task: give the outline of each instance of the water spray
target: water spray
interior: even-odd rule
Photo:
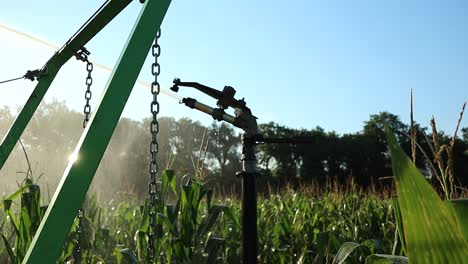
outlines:
[[[24,32],[7,25],[0,23],[0,30],[4,30],[8,32],[12,33],[38,43],[56,51],[57,51],[61,48],[56,45],[52,44],[52,43],[34,35]],[[161,93],[168,96],[172,99],[177,100],[175,101],[180,101],[182,98],[178,96],[174,93],[166,89],[161,88]],[[114,68],[112,68],[93,60],[90,60],[96,67],[102,69],[107,72],[112,72]],[[138,79],[136,82],[143,87],[150,88],[151,84],[149,82],[143,81]],[[26,75],[8,80],[11,81],[23,79],[27,79],[31,80],[31,78],[25,78],[32,75]],[[33,76],[37,78],[39,76]],[[1,83],[6,81],[3,81]]]

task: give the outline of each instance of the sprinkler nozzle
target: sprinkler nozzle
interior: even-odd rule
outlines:
[[[173,83],[174,85],[169,89],[175,92],[178,92],[179,88],[180,79],[179,78],[175,78],[173,81]]]

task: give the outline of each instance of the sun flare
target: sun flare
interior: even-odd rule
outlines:
[[[70,155],[69,154],[68,160],[73,163],[75,163],[78,159],[79,158],[78,153],[75,152],[73,153]]]

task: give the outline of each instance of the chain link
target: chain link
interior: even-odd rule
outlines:
[[[84,113],[83,128],[86,128],[91,112],[91,107],[89,103],[92,97],[91,86],[93,82],[92,75],[93,68],[93,64],[88,60],[88,56],[91,53],[84,47],[75,54],[77,60],[80,60],[87,63],[86,66],[87,75],[85,83],[87,87],[85,93],[85,98],[86,102],[84,108]],[[76,229],[77,237],[75,243],[74,253],[74,257],[77,263],[81,263],[82,253],[82,245],[84,229],[84,209],[80,208],[77,215],[78,223]]]
[[[151,72],[154,77],[154,80],[151,85],[151,91],[153,98],[151,105],[152,120],[150,126],[151,137],[150,150],[151,159],[149,165],[150,180],[148,185],[149,199],[148,211],[149,217],[149,223],[147,231],[148,238],[147,257],[148,263],[153,263],[155,250],[156,221],[157,201],[157,194],[156,177],[158,172],[157,155],[159,148],[157,140],[157,135],[159,131],[159,124],[156,116],[159,114],[159,103],[157,99],[160,91],[160,85],[158,81],[158,77],[160,73],[160,66],[158,62],[158,58],[160,55],[161,50],[158,41],[161,33],[160,28],[157,33],[151,49],[152,56],[155,58],[151,68]]]
[[[87,123],[88,123],[91,112],[91,107],[89,103],[92,97],[91,86],[93,84],[92,73],[93,69],[93,65],[88,59],[89,54],[90,56],[90,52],[84,47],[83,46],[75,55],[76,59],[87,63],[86,67],[87,75],[85,83],[87,87],[86,91],[85,92],[85,99],[86,101],[83,112],[84,112],[83,128],[86,128]]]
[[[75,262],[77,263],[81,263],[82,257],[82,240],[84,228],[83,227],[84,211],[81,207],[78,211],[77,217],[78,219],[78,223],[76,227],[76,233],[77,237],[76,237],[74,250],[73,254]]]
[[[90,61],[86,60],[87,64],[86,69],[88,74],[85,81],[87,88],[85,94],[85,98],[86,102],[84,108],[84,114],[85,116],[83,122],[83,128],[86,128],[86,126],[89,120],[89,117],[91,113],[91,107],[89,103],[92,97],[91,86],[93,82],[93,80],[91,75],[93,70],[93,65]]]

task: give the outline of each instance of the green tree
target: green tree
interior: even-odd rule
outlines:
[[[365,168],[367,166],[367,175],[361,175],[368,179],[361,182],[365,183],[369,183],[369,180],[376,180],[381,177],[386,177],[392,175],[391,167],[386,139],[384,131],[384,127],[387,126],[396,134],[400,144],[408,146],[409,139],[407,135],[408,133],[408,126],[401,122],[399,116],[386,112],[380,112],[379,114],[371,115],[369,120],[364,123],[363,134],[366,138],[362,141],[365,142],[367,147],[365,151],[367,155]]]
[[[185,173],[195,174],[199,168],[205,165],[204,162],[207,132],[207,128],[202,125],[198,121],[194,122],[188,118],[181,118],[175,125],[175,129],[170,138],[170,143],[173,148],[174,162],[174,168]]]
[[[293,151],[293,146],[286,144],[266,144],[264,145],[260,145],[258,148],[261,153],[259,156],[261,165],[267,172],[271,172],[271,175],[280,181],[283,182],[291,181],[297,175],[296,160]],[[286,138],[294,135],[294,130],[271,122],[267,124],[262,124],[259,126],[261,134],[265,137],[269,137]]]
[[[465,127],[461,129],[462,136],[462,140],[465,142],[468,142],[468,127]]]
[[[240,169],[240,165],[239,161],[241,157],[239,149],[240,147],[240,136],[235,131],[232,126],[225,123],[220,123],[220,124],[213,122],[208,131],[207,149],[208,155],[211,159],[215,160],[215,164],[221,178],[233,178],[234,174]]]
[[[303,137],[307,137],[313,140],[313,144],[301,144],[292,146],[293,152],[299,172],[299,176],[301,181],[309,182],[313,180],[317,180],[323,182],[327,173],[326,171],[326,167],[328,159],[328,152],[329,144],[327,135],[322,127],[316,127],[315,129],[309,130],[302,129],[296,133],[291,133]]]

